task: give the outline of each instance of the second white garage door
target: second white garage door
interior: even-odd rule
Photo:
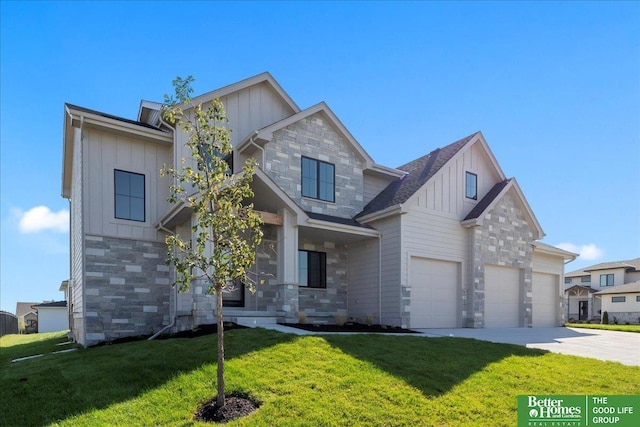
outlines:
[[[453,328],[458,327],[458,290],[460,282],[460,263],[422,258],[412,257],[410,278],[411,292],[411,304],[410,327],[415,328]]]
[[[514,268],[491,265],[486,265],[485,268],[485,327],[489,328],[494,327],[520,327],[520,269]]]
[[[532,296],[532,323],[533,327],[553,327],[558,326],[557,313],[559,306],[558,275],[539,273],[533,273]]]

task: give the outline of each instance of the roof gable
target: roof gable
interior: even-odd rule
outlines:
[[[268,71],[257,75],[195,97],[191,100],[190,104],[193,105],[203,104],[217,98],[221,98],[249,87],[264,83],[271,87],[278,96],[289,109],[294,113],[300,112],[300,108],[278,83]],[[163,104],[142,100],[139,108],[138,117],[138,121],[146,121],[154,125],[159,118],[159,111]]]
[[[591,274],[591,271],[603,270],[612,269],[623,268],[628,271],[640,271],[640,258],[631,259],[631,260],[608,262],[601,263],[586,267],[582,269],[572,271],[565,274],[565,277],[574,277],[587,276]]]
[[[480,131],[466,137],[444,147],[436,149],[428,154],[397,168],[398,169],[407,173],[404,177],[389,184],[386,188],[370,201],[356,217],[360,217],[390,208],[390,207],[403,204],[421,188],[446,164],[454,158],[465,146],[470,145],[470,142],[476,140],[481,136]]]
[[[516,202],[521,207],[523,214],[527,217],[527,221],[531,226],[534,233],[534,241],[543,238],[545,234],[514,177],[498,182],[473,209],[469,213],[461,223],[465,226],[470,226],[481,225],[485,216],[506,193],[511,192],[515,197]]]
[[[376,166],[373,160],[360,144],[328,106],[325,102],[321,102],[315,105],[263,128],[251,135],[241,142],[238,148],[238,152],[243,152],[252,145],[252,143],[258,142],[267,143],[271,141],[275,132],[314,114],[320,113],[326,117],[329,123],[339,135],[345,139],[345,140],[363,160],[366,168],[371,168]]]

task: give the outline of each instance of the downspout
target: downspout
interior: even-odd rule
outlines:
[[[177,321],[178,303],[178,288],[174,284],[173,288],[174,294],[174,311],[172,319],[170,323],[152,336],[147,339],[149,340],[154,340],[155,338],[176,325]],[[177,137],[176,136],[175,128],[171,126],[162,119],[162,114],[160,114],[158,119],[160,123],[174,130],[173,134],[174,138],[174,149],[175,149]],[[174,233],[170,230],[163,226],[162,222],[159,222],[157,226],[160,230],[172,235]]]
[[[378,319],[380,324],[382,324],[382,267],[382,236],[380,233],[378,237],[379,245],[379,252],[378,279],[378,284],[379,290],[378,288],[379,298],[379,317]]]
[[[250,145],[253,145],[259,149],[262,153],[262,163],[261,161],[260,166],[264,171],[265,157],[265,153],[264,148],[255,143],[254,138],[258,135],[258,131],[256,130],[255,130],[253,135],[249,138],[249,141]]]

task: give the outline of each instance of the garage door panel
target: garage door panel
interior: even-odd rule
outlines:
[[[460,280],[460,263],[413,257],[411,263],[410,283],[411,287],[411,328],[446,328],[457,327],[458,311],[458,291]]]
[[[520,269],[501,266],[485,265],[485,327],[489,328],[494,327],[520,327]]]
[[[532,300],[532,323],[533,327],[553,327],[558,326],[557,316],[559,307],[560,298],[559,294],[558,279],[557,275],[541,273],[533,273]]]

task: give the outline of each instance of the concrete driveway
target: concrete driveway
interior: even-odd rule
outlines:
[[[632,366],[640,366],[640,333],[634,333],[600,330],[557,327],[558,328],[499,328],[477,329],[413,329],[431,337],[451,336],[477,339],[499,343],[507,343],[523,345],[529,348],[536,348],[564,354],[593,358],[606,361],[613,361]]]

